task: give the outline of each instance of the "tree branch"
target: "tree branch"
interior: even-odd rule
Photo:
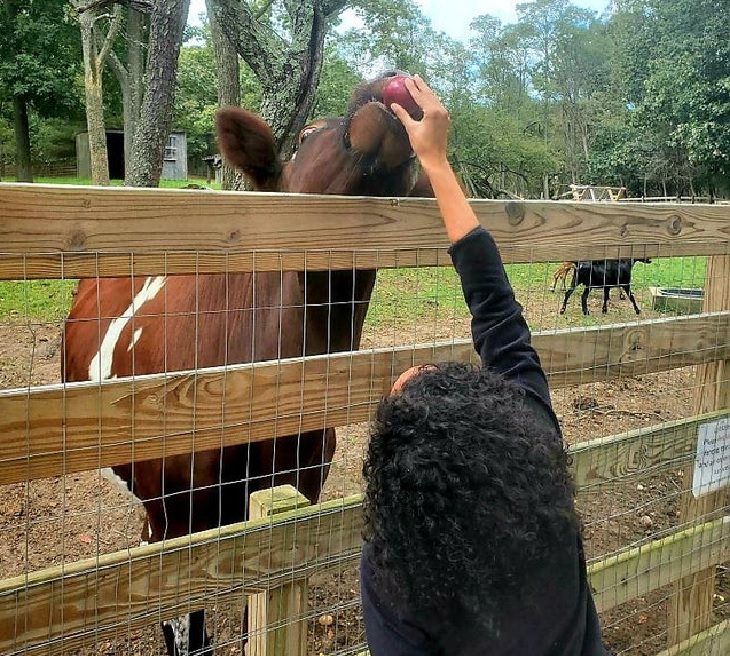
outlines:
[[[117,78],[123,90],[126,83],[127,83],[129,74],[126,68],[119,59],[115,52],[112,50],[109,54],[107,61],[107,63]]]
[[[114,8],[114,13],[109,30],[105,38],[100,52],[98,56],[98,67],[101,72],[109,55],[112,50],[113,45],[120,30],[122,21],[122,6],[118,3]]]
[[[276,71],[282,66],[282,52],[287,49],[286,42],[272,29],[255,18],[248,2],[244,0],[213,0],[212,4],[215,9],[218,23],[231,42],[235,44],[238,51],[241,56],[260,79],[273,79]]]
[[[119,5],[134,9],[143,13],[150,13],[153,7],[153,0],[90,0],[85,4],[76,3],[76,10],[80,13],[111,7],[113,5]]]
[[[328,19],[338,14],[349,4],[349,0],[322,0],[321,6],[324,14]]]
[[[263,17],[264,17],[272,6],[275,0],[266,0],[265,4],[256,12],[254,16],[255,20],[259,21]]]

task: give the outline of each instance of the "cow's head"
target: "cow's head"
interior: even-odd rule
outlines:
[[[239,108],[226,108],[219,111],[217,118],[218,135],[221,149],[227,161],[248,176],[257,190],[372,196],[409,195],[416,181],[416,164],[407,135],[401,123],[383,103],[383,88],[389,78],[400,73],[391,72],[360,86],[354,93],[344,117],[317,121],[304,128],[300,135],[298,151],[292,160],[282,165],[277,156],[273,134],[269,126],[258,116]]]

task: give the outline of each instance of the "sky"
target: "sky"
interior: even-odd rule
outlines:
[[[499,17],[504,22],[514,22],[516,18],[516,5],[525,0],[416,0],[421,7],[425,15],[430,18],[434,29],[445,32],[453,38],[464,40],[469,39],[469,24],[474,17],[485,14],[489,14]],[[573,4],[601,12],[610,4],[609,0],[573,0]],[[196,23],[198,14],[205,12],[205,0],[191,0],[190,9],[190,23]],[[344,16],[343,27],[350,27],[356,24],[351,14],[347,12]]]

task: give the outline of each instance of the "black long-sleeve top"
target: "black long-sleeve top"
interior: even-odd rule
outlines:
[[[428,625],[417,617],[403,616],[376,590],[369,545],[365,543],[361,565],[361,595],[366,630],[371,656],[522,656],[607,656],[601,641],[599,622],[589,587],[580,536],[576,535],[574,550],[562,548],[535,581],[529,605],[524,599],[516,598],[503,607],[502,631],[498,637],[484,634],[475,622],[467,622],[447,635],[433,633]],[[531,344],[530,332],[507,277],[496,245],[486,230],[477,228],[452,246],[450,253],[455,267],[460,276],[464,295],[471,312],[473,341],[483,365],[518,383],[525,391],[525,411],[537,413],[555,426],[556,439],[562,439],[558,423],[552,409],[547,380],[537,354]]]

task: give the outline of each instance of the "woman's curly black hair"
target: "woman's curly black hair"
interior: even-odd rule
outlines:
[[[402,391],[383,400],[378,411],[363,472],[366,480],[365,531],[377,586],[399,608],[428,621],[453,626],[467,619],[484,621],[487,629],[499,632],[498,609],[502,601],[520,594],[528,598],[531,573],[548,563],[551,551],[574,545],[580,526],[573,506],[574,490],[565,449],[550,416],[535,403],[527,401],[521,387],[488,370],[451,362],[419,373]]]

